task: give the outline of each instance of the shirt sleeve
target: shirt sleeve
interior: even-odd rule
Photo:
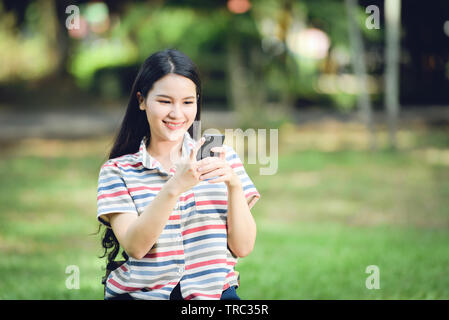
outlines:
[[[134,213],[138,216],[138,211],[123,179],[120,169],[115,162],[108,160],[101,168],[99,173],[97,195],[97,220],[106,226],[106,227],[111,228],[108,218],[103,215],[110,213],[120,212],[125,213]]]
[[[245,169],[243,164],[238,155],[233,148],[229,146],[225,146],[226,148],[226,160],[231,166],[240,179],[242,183],[244,195],[247,200],[248,205],[250,210],[260,198],[261,196],[251,179],[248,175]]]

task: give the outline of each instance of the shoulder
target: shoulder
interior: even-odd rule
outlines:
[[[139,158],[139,154],[138,152],[136,153],[128,154],[118,157],[110,159],[103,163],[100,170],[102,172],[121,172],[126,171],[130,169],[138,167],[142,165],[141,161]]]

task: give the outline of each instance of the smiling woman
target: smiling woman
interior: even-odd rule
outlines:
[[[253,250],[256,234],[256,226],[250,210],[260,196],[238,156],[232,148],[224,145],[213,150],[220,157],[207,157],[198,161],[196,155],[204,140],[196,141],[192,139],[194,121],[200,119],[201,101],[201,84],[195,64],[186,56],[177,50],[165,50],[151,55],[143,64],[134,83],[126,114],[108,160],[101,168],[99,176],[97,202],[98,206],[97,219],[107,227],[103,240],[105,256],[109,248],[107,273],[104,279],[106,299],[239,299],[235,290],[238,286],[238,276],[234,269],[238,257],[246,256]],[[121,247],[126,261],[119,263],[114,261]]]

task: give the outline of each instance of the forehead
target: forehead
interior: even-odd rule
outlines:
[[[167,95],[171,97],[179,97],[183,98],[189,96],[195,96],[196,92],[196,86],[194,82],[188,78],[177,74],[170,73],[166,75],[154,83],[152,89],[149,93],[149,95]]]

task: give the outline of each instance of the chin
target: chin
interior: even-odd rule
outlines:
[[[172,132],[165,135],[166,139],[170,141],[177,141],[183,137],[186,131],[187,130],[182,129]]]

